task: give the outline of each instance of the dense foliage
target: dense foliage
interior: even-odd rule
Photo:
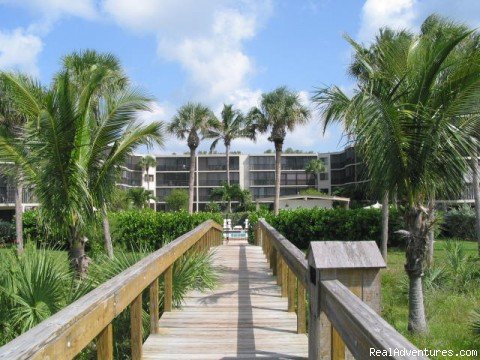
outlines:
[[[42,249],[38,250],[30,243],[23,255],[18,255],[13,249],[3,250],[0,265],[0,346],[23,333],[111,278],[133,265],[148,254],[144,249],[129,253],[117,251],[114,258],[103,255],[94,258],[86,278],[81,281],[76,280],[75,275],[68,265],[65,252]],[[186,293],[193,289],[199,290],[212,289],[216,282],[216,276],[213,270],[210,254],[200,252],[184,256],[175,263],[173,274],[173,303],[175,307],[181,306]],[[116,359],[128,358],[130,342],[130,324],[129,311],[123,311],[114,321],[114,337]],[[145,298],[143,306],[144,310],[144,334],[148,336],[149,328],[148,303]],[[91,343],[78,358],[89,359],[94,357],[95,342]],[[159,296],[163,305],[163,286],[159,287]]]
[[[449,237],[455,237],[465,239],[469,239],[476,240],[475,227],[475,212],[470,206],[466,205],[461,207],[457,209],[453,209],[445,213],[443,217],[442,232],[444,236]]]
[[[218,213],[210,213],[204,212],[189,214],[185,211],[175,212],[156,212],[149,210],[141,211],[126,211],[111,214],[112,230],[112,234],[114,245],[126,249],[136,249],[140,247],[146,247],[156,249],[185,233],[191,230],[206,220],[212,219],[221,224],[223,224],[222,215]]]
[[[0,220],[0,246],[13,242],[15,238],[15,227],[13,223],[6,221]]]
[[[250,229],[250,239],[252,239],[254,227],[260,217],[264,217],[268,222],[294,244],[301,249],[307,249],[310,241],[321,240],[371,240],[380,241],[381,227],[381,212],[377,209],[325,209],[316,208],[312,209],[282,210],[277,217],[270,212],[263,211],[251,213],[249,217]],[[389,221],[390,240],[390,244],[394,246],[401,246],[403,243],[399,235],[394,232],[402,228],[402,221],[398,211],[392,209]]]

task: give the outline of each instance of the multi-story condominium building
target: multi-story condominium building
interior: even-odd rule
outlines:
[[[368,182],[363,164],[356,153],[354,147],[350,146],[342,151],[327,153],[286,153],[282,155],[281,196],[296,195],[308,188],[314,188],[328,194],[337,193],[339,189]],[[118,186],[124,189],[142,187],[152,192],[156,200],[152,200],[150,206],[159,210],[166,210],[166,198],[173,189],[188,189],[190,162],[189,154],[156,155],[156,166],[145,169],[140,165],[143,154],[135,154],[128,157],[126,163],[121,168]],[[243,189],[248,189],[251,193],[254,201],[267,202],[274,197],[275,183],[275,154],[270,153],[246,155],[233,153],[230,157],[230,178],[232,184],[238,184]],[[222,186],[226,179],[226,154],[200,154],[196,157],[194,197],[194,210],[202,211],[211,200],[211,190]],[[12,216],[14,208],[14,183],[3,170],[9,164],[2,164],[0,168],[0,210],[4,212],[1,216]],[[314,159],[321,159],[325,165],[326,171],[316,176],[305,171],[307,164]],[[27,189],[23,193],[24,207],[34,207],[38,205],[32,196],[32,192]],[[473,201],[472,191],[466,191],[463,197],[466,202]],[[467,183],[467,190],[472,187],[468,183],[468,173],[465,178]]]

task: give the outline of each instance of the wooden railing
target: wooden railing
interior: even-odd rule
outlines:
[[[131,321],[131,343],[132,359],[139,360],[142,356],[142,293],[149,287],[150,305],[151,333],[158,333],[159,310],[159,278],[163,273],[165,286],[164,311],[172,311],[172,273],[174,262],[189,251],[206,250],[212,246],[216,246],[222,244],[222,227],[213,221],[209,220],[144,258],[133,266],[121,273],[4,346],[0,348],[0,359],[71,359],[78,354],[91,342],[96,339],[97,358],[104,360],[113,359],[113,333],[112,320],[130,305]]]
[[[260,219],[257,226],[255,240],[257,245],[262,246],[264,253],[277,280],[277,284],[281,286],[282,292],[282,296],[288,296],[288,312],[297,312],[297,333],[306,333],[306,289],[308,289],[308,265],[304,253],[295,246],[264,220]]]
[[[309,312],[308,324],[309,346],[309,360],[326,359],[346,359],[350,358],[361,359],[428,359],[419,350],[389,324],[377,313],[380,309],[379,295],[373,295],[378,297],[378,306],[377,312],[360,298],[366,294],[358,294],[357,290],[353,292],[344,284],[346,272],[341,270],[330,271],[326,277],[317,279],[318,274],[308,263],[304,253],[296,247],[264,220],[260,218],[256,230],[255,243],[262,247],[272,270],[273,274],[277,276],[277,282],[282,288],[282,296],[288,296],[288,311],[297,311],[297,333],[306,333],[306,290],[308,294]],[[363,273],[360,278],[371,283],[380,279],[368,279]],[[373,294],[367,294],[370,302]],[[372,351],[377,351],[376,356],[372,356]],[[356,290],[360,289],[357,282]],[[295,292],[297,296],[295,305]]]

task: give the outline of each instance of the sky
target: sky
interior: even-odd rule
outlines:
[[[340,125],[332,125],[324,133],[320,113],[309,100],[316,88],[337,85],[350,94],[356,85],[346,72],[351,58],[351,49],[343,38],[345,33],[365,44],[370,43],[381,26],[417,31],[423,20],[431,13],[436,13],[473,27],[480,27],[480,0],[192,0],[0,0],[0,70],[25,72],[48,84],[61,65],[61,58],[70,52],[92,49],[117,55],[132,83],[154,97],[155,101],[151,103],[151,112],[139,114],[139,122],[161,121],[168,123],[179,107],[189,101],[201,102],[208,105],[218,116],[224,103],[231,104],[245,112],[258,103],[262,93],[283,85],[298,93],[301,101],[313,111],[310,122],[288,134],[284,146],[296,149],[320,152],[341,150],[346,142]],[[265,135],[260,135],[255,143],[248,140],[234,140],[231,149],[249,153],[260,153],[273,147]],[[185,143],[168,136],[164,148],[150,149],[152,153],[184,152],[188,150]],[[207,150],[210,144],[206,139],[198,149]],[[225,151],[219,144],[218,151]]]

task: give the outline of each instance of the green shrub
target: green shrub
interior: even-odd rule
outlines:
[[[200,213],[189,214],[185,211],[175,212],[156,212],[148,210],[135,210],[118,212],[110,214],[112,233],[112,237],[114,245],[125,249],[134,250],[140,248],[158,249],[164,244],[169,242],[189,231],[193,229],[200,224],[207,220],[212,219],[221,224],[223,223],[222,215],[218,213],[198,212]]]
[[[254,227],[259,218],[262,217],[289,240],[302,250],[308,248],[310,241],[327,240],[348,240],[352,241],[361,240],[374,240],[380,243],[381,233],[381,211],[377,209],[345,209],[341,208],[333,209],[325,209],[316,208],[312,209],[304,209],[284,210],[280,211],[279,215],[275,216],[270,212],[261,211],[250,214],[249,219],[251,226],[249,233],[250,241],[253,240]],[[394,232],[402,228],[403,222],[398,210],[391,209],[389,220],[389,232],[390,246],[398,246],[403,245],[403,240]]]
[[[449,237],[465,239],[476,239],[475,228],[475,214],[473,209],[470,206],[466,205],[458,208],[450,210],[443,215],[442,236]]]
[[[15,227],[13,223],[1,220],[0,221],[0,246],[5,244],[12,243],[15,239]]]

